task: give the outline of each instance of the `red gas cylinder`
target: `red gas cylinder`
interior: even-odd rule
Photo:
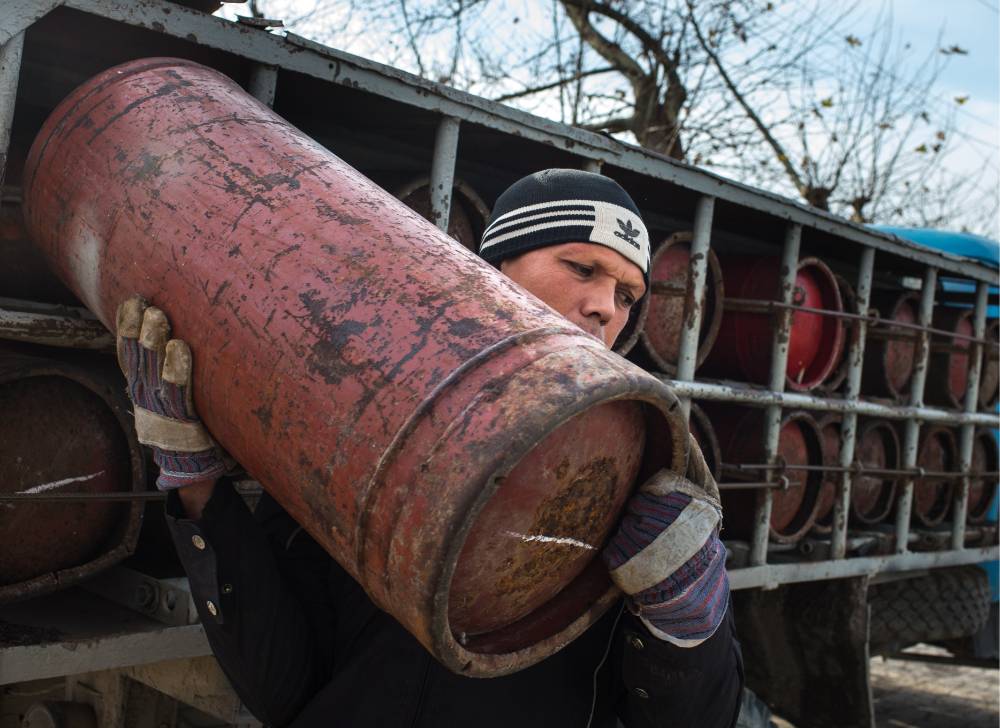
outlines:
[[[795,465],[822,465],[823,452],[820,432],[815,420],[803,411],[784,415],[779,437],[778,458],[789,468],[784,471],[790,487],[774,489],[770,528],[770,540],[781,543],[795,543],[810,529],[815,521],[819,494],[823,476],[821,471],[794,470]],[[706,404],[704,408],[717,433],[724,462],[733,465],[763,463],[763,449],[764,415],[762,410]],[[728,538],[747,539],[752,535],[756,497],[754,490],[724,490],[722,494],[725,517],[725,533]],[[752,480],[763,480],[763,471],[753,471]]]
[[[851,513],[853,521],[863,524],[876,524],[891,516],[893,508],[898,477],[873,473],[859,475],[853,479],[851,490]],[[898,470],[901,465],[901,448],[896,428],[887,420],[866,420],[860,425],[855,448],[855,462],[865,468],[877,470]]]
[[[0,351],[0,495],[19,495],[39,498],[70,493],[95,495],[145,491],[145,460],[135,437],[122,379],[89,357],[83,358],[84,365]],[[44,593],[75,584],[123,560],[133,552],[141,524],[142,503],[100,500],[58,501],[28,500],[0,500],[0,604]]]
[[[910,292],[900,295],[878,296],[876,306],[882,319],[886,320],[887,324],[869,327],[862,373],[862,389],[865,395],[891,398],[898,401],[905,399],[908,394],[914,367],[916,332],[912,329],[895,328],[888,324],[892,321],[915,325],[918,319],[920,295]]]
[[[663,466],[685,467],[687,431],[674,413],[678,402],[659,381],[613,354],[217,72],[194,63],[173,59],[147,59],[112,68],[76,90],[52,113],[32,147],[25,175],[27,225],[59,276],[110,329],[119,303],[136,291],[167,311],[177,337],[188,340],[195,355],[196,406],[214,435],[342,565],[446,666],[468,675],[498,675],[526,667],[563,646],[584,630],[617,598],[597,555],[636,479]]]
[[[850,342],[856,338],[858,329],[852,325],[844,325],[844,335],[840,349],[836,356],[837,362],[833,370],[818,388],[822,393],[827,394],[838,391],[844,383],[847,376],[849,361]],[[857,296],[852,286],[842,275],[835,274],[844,311],[853,314],[859,314]]]
[[[925,397],[928,404],[957,409],[963,409],[968,376],[969,363],[968,352],[970,341],[960,338],[944,338],[935,336],[932,340],[928,364],[928,372]],[[933,322],[934,328],[969,337],[973,335],[973,310],[947,307],[939,307],[934,311]]]
[[[875,524],[889,516],[892,508],[896,485],[896,477],[882,474],[871,473],[853,476],[851,484],[851,521],[857,524]],[[880,470],[899,469],[900,448],[896,429],[886,420],[867,420],[860,423],[855,445],[855,463],[865,468]],[[842,417],[838,414],[830,414],[821,418],[818,422],[823,437],[825,462],[830,465],[839,465]],[[820,503],[814,530],[820,533],[829,533],[832,527],[832,514],[840,477],[838,472],[827,473],[827,478],[820,496]]]
[[[951,506],[954,489],[954,481],[928,475],[927,477],[916,479],[914,484],[912,513],[914,522],[925,527],[935,526],[943,521]],[[931,473],[953,472],[957,463],[957,449],[955,439],[951,431],[941,426],[927,426],[922,429],[917,459],[917,466]]]
[[[831,533],[832,525],[832,514],[840,479],[839,473],[829,471],[824,474],[822,486],[818,498],[816,521],[812,529],[821,534]],[[841,446],[841,430],[842,416],[838,413],[828,413],[816,419],[822,437],[823,457],[823,465],[830,467],[837,466],[839,462],[839,454]]]
[[[998,478],[994,475],[974,475],[970,480],[967,516],[968,523],[981,523],[985,521],[998,489]],[[993,431],[984,428],[976,430],[973,442],[971,465],[971,473],[996,473],[1000,464],[997,441]]]
[[[675,374],[678,360],[681,336],[684,326],[685,301],[689,278],[692,236],[691,232],[679,232],[665,239],[652,256],[650,267],[651,294],[644,321],[641,327],[641,339],[645,349],[659,368],[670,376]],[[699,304],[703,308],[696,361],[696,366],[704,362],[716,339],[722,319],[723,282],[721,269],[715,253],[709,249],[704,294]]]
[[[721,377],[734,378],[756,383],[767,383],[770,375],[771,350],[776,318],[768,314],[741,310],[727,303],[717,340],[705,363],[705,372]],[[844,329],[841,319],[816,313],[795,311],[791,318],[786,386],[791,390],[806,391],[821,384],[837,364],[843,347]],[[779,299],[780,266],[778,259],[740,256],[721,258],[726,298],[766,301]],[[816,258],[804,258],[798,264],[793,303],[803,307],[841,312],[842,304],[836,280],[827,266]]]
[[[987,323],[984,339],[989,343],[984,349],[979,394],[979,409],[986,411],[993,411],[997,409],[998,395],[1000,391],[1000,349],[998,349],[998,339],[1000,339],[1000,320],[994,319]]]

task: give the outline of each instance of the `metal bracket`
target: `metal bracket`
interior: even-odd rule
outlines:
[[[168,625],[181,626],[196,624],[199,620],[186,578],[165,579],[159,580],[119,565],[80,585],[86,590]]]

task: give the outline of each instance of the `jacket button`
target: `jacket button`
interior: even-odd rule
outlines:
[[[634,688],[633,693],[638,697],[644,699],[649,699],[649,693],[645,690],[641,688]]]
[[[233,592],[233,588],[232,584],[227,583],[223,585],[222,590],[223,594],[230,594]]]
[[[637,650],[641,650],[645,647],[644,643],[639,636],[633,634],[629,636],[628,640],[631,647]]]
[[[204,550],[206,547],[206,543],[203,538],[199,535],[193,535],[191,541],[195,548],[199,550]]]
[[[206,603],[207,608],[209,612],[213,617],[217,616],[218,611],[216,606],[210,599]]]

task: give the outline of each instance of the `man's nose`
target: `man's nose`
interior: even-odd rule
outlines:
[[[606,326],[613,318],[615,311],[615,291],[614,286],[595,286],[589,288],[582,307],[582,313],[588,318],[593,317],[599,319],[601,326]]]

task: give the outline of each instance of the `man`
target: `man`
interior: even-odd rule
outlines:
[[[730,616],[717,489],[696,446],[691,447],[690,480],[665,471],[647,482],[629,503],[619,529],[602,553],[612,578],[627,594],[624,605],[614,608],[571,645],[541,663],[513,675],[485,680],[458,676],[441,667],[394,619],[374,606],[362,589],[266,494],[253,515],[222,474],[224,468],[214,449],[196,444],[209,441],[191,402],[191,355],[183,341],[170,341],[166,315],[133,297],[119,311],[119,357],[128,380],[141,441],[151,444],[160,471],[157,486],[168,491],[167,519],[215,655],[243,701],[265,724],[297,726],[580,726],[685,726],[711,728],[735,724],[743,680],[741,659]],[[649,240],[637,208],[622,188],[604,176],[571,170],[546,170],[518,181],[498,199],[479,251],[484,259],[610,348],[649,285]]]

